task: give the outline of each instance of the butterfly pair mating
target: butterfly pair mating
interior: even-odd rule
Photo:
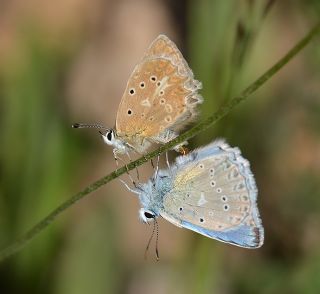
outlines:
[[[146,184],[138,184],[135,189],[129,189],[138,195],[142,207],[139,212],[140,218],[146,223],[160,216],[177,226],[189,229],[213,239],[247,248],[257,248],[263,245],[264,233],[257,206],[257,188],[247,160],[242,157],[238,148],[232,148],[223,141],[216,141],[203,148],[197,149],[187,155],[179,156],[172,167],[168,166],[168,170],[157,170],[152,178]],[[144,153],[152,143],[164,144],[177,137],[179,129],[191,122],[197,117],[197,106],[202,102],[202,98],[197,92],[201,87],[201,83],[195,80],[192,72],[176,45],[164,35],[160,35],[153,42],[142,60],[135,68],[130,77],[118,110],[115,129],[107,129],[100,125],[93,125],[75,124],[74,127],[96,127],[104,130],[101,134],[103,139],[108,145],[112,145],[115,158],[120,154],[128,154],[133,151],[140,154]]]

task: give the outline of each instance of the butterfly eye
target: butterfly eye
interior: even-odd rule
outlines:
[[[107,134],[107,140],[111,141],[113,136],[112,131],[109,131]]]
[[[153,213],[145,211],[144,214],[145,217],[149,219],[151,219],[155,218],[155,215]]]

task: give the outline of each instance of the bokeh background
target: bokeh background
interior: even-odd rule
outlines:
[[[300,39],[319,18],[320,4],[318,0],[290,1],[225,1],[77,0],[1,0],[0,8],[0,247],[4,247],[76,192],[115,169],[111,149],[105,146],[95,130],[71,130],[72,122],[98,122],[113,127],[118,105],[129,75],[153,39],[160,33],[165,33],[176,42],[193,69],[196,78],[202,81],[205,102],[202,108],[202,118],[207,117],[228,99],[236,95],[279,59]],[[224,137],[233,146],[239,146],[244,156],[250,160],[259,190],[259,205],[265,230],[265,244],[260,250],[246,250],[214,241],[160,220],[160,261],[156,263],[152,244],[148,259],[144,261],[144,250],[153,227],[141,224],[138,219],[139,202],[118,181],[114,181],[73,206],[22,251],[0,265],[0,293],[47,293],[51,294],[120,293],[320,293],[320,283],[320,43],[318,37],[277,75],[216,125],[191,140],[190,148],[208,143],[217,137]],[[140,171],[145,180],[152,172],[147,163]]]

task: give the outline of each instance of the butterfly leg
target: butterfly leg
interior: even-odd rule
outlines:
[[[117,169],[119,168],[119,160],[120,160],[125,164],[124,160],[120,157],[118,157],[117,152],[114,148],[113,151],[113,157],[116,163]],[[128,174],[128,169],[126,165],[127,172]]]
[[[113,150],[113,154],[116,165],[117,170],[118,169],[119,165],[117,156],[114,148]]]
[[[131,176],[128,169],[127,165],[124,160],[120,157],[117,156],[117,153],[115,149],[114,148],[113,153],[117,168],[119,168],[119,160],[120,160],[124,163],[126,170],[126,172],[130,180],[135,187],[136,187],[136,183],[135,182]],[[120,180],[121,182],[125,184],[126,188],[128,185],[122,180]]]
[[[165,144],[174,139],[178,137],[178,134],[174,131],[169,129],[167,130],[166,130],[156,137],[154,137],[152,138],[154,142],[162,144]],[[174,147],[173,146],[173,150],[184,155],[188,153],[188,149],[183,146],[189,144],[187,143],[189,142],[185,141]]]
[[[138,169],[139,168],[135,167],[137,178],[139,182],[139,180],[140,178]],[[126,152],[128,158],[131,164],[132,160],[130,156],[129,152]]]
[[[129,176],[129,171],[125,161],[120,157],[117,156],[117,152],[114,148],[113,153],[117,168],[119,168],[119,160],[125,165],[126,169],[126,172]]]
[[[151,144],[149,141],[144,138],[142,138],[140,143],[141,147],[143,150],[148,148]],[[153,170],[155,169],[154,164],[152,159],[150,159],[151,167],[152,165]],[[144,153],[143,156],[146,162],[149,160],[145,157]]]
[[[153,169],[154,171],[155,167],[152,159],[150,159],[150,162]]]
[[[168,169],[169,172],[171,176],[173,176],[172,173],[171,167],[169,162],[169,158],[168,151],[166,151],[166,162]]]
[[[165,154],[166,159],[166,163],[169,170],[170,170],[171,167],[170,166],[168,152],[167,150]]]
[[[183,146],[188,143],[186,142],[184,142],[183,145],[180,145],[177,146],[177,150],[175,149],[176,151],[183,155],[185,155],[189,153],[189,149],[187,147]]]
[[[131,188],[130,187],[124,180],[120,179],[119,180],[127,189],[128,190],[131,192],[136,194],[138,192],[136,191]]]
[[[160,155],[158,155],[157,158],[157,165],[156,166],[154,179],[156,179],[158,174],[159,169],[159,165]]]

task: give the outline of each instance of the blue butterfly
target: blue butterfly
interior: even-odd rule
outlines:
[[[262,246],[264,241],[264,232],[257,206],[257,188],[248,161],[242,157],[239,148],[232,148],[222,140],[218,140],[202,148],[197,149],[187,155],[179,156],[173,165],[166,170],[156,171],[152,178],[145,184],[140,184],[132,191],[138,195],[142,207],[139,212],[141,220],[147,223],[160,216],[177,226],[189,229],[210,238],[234,245],[246,248],[258,248]]]

